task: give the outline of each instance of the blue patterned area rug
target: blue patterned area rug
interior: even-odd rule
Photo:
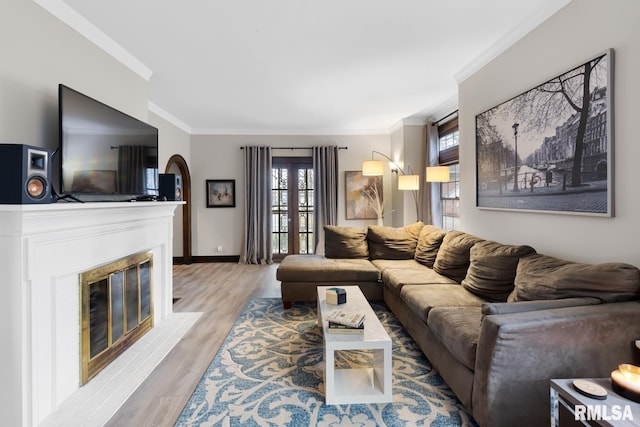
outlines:
[[[295,304],[290,310],[284,310],[280,298],[251,299],[238,319],[176,422],[176,426],[447,426],[477,426],[473,420],[438,374],[434,371],[426,358],[392,313],[380,304],[373,304],[374,309],[392,339],[393,347],[393,403],[377,404],[325,405],[324,398],[322,334],[316,323],[316,303]],[[336,360],[337,367],[368,365],[371,355],[366,352],[350,351],[337,353]]]

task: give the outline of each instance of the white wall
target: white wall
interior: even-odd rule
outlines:
[[[636,22],[640,12],[640,3],[636,0],[618,0],[607,2],[596,0],[575,0],[563,9],[459,85],[459,106],[461,185],[461,229],[482,237],[508,243],[523,243],[532,245],[538,252],[583,262],[623,261],[640,266],[640,200],[638,196],[638,161],[640,154],[637,133],[637,119],[640,115],[638,71],[640,67],[640,28]],[[615,218],[552,214],[480,210],[475,207],[475,115],[480,113],[580,64],[609,48],[615,49],[615,83],[614,96],[615,118]]]
[[[403,194],[398,188],[398,181],[397,174],[394,173],[392,177],[392,219],[391,226],[398,227],[402,226],[404,221],[404,205]],[[404,126],[401,126],[390,134],[390,153],[386,153],[396,164],[404,169],[405,148],[404,143]]]
[[[52,150],[58,147],[58,83],[64,84],[142,120],[147,119],[147,81],[51,15],[32,1],[14,0],[3,0],[0,4],[0,50],[2,57],[0,68],[0,143],[16,143],[44,147]],[[54,167],[54,184],[58,190],[58,168]]]
[[[422,158],[423,154],[423,148],[426,143],[426,126],[406,125],[404,128],[404,163],[406,172],[419,175],[422,168],[426,167]],[[420,196],[415,191],[400,191],[402,197],[404,202],[404,212],[402,225],[411,224],[417,220],[416,198]],[[421,188],[429,184],[420,180],[419,184]]]
[[[191,151],[190,147],[191,141],[191,135],[185,131],[156,114],[150,111],[148,113],[148,123],[158,128],[159,134],[159,171],[164,174],[169,158],[174,155],[177,154],[182,156],[189,165],[191,162]]]
[[[328,145],[347,146],[348,150],[339,150],[338,224],[344,226],[363,227],[377,222],[373,220],[346,220],[344,193],[345,189],[345,171],[360,171],[362,161],[371,158],[371,151],[376,150],[389,155],[389,135],[348,136],[230,136],[192,135],[191,155],[193,214],[193,256],[231,256],[240,254],[244,209],[244,188],[243,155],[240,147],[246,145],[268,145],[274,147],[310,147],[314,145]],[[205,191],[205,183],[206,179],[236,179],[236,208],[206,208]],[[311,156],[311,150],[275,150],[274,156]],[[391,174],[388,170],[383,178],[384,194],[391,194]],[[391,200],[385,196],[385,212],[391,212]],[[385,218],[385,225],[391,225],[391,215],[387,214]],[[222,246],[223,250],[218,252],[217,247]]]
[[[402,125],[393,131],[390,136],[391,153],[390,157],[402,168],[406,174],[420,174],[420,171],[424,164],[422,157],[423,147],[426,142],[425,125]],[[393,217],[392,226],[399,227],[415,222],[417,219],[416,199],[418,196],[417,192],[412,191],[398,190],[397,176],[394,176],[393,185]],[[427,184],[420,181],[419,185],[423,186]]]
[[[179,169],[175,166],[170,170],[166,170],[168,160],[174,155],[179,155],[183,157],[190,169],[191,161],[191,135],[182,129],[171,123],[153,112],[149,111],[148,116],[149,123],[158,128],[159,134],[159,173],[172,173],[179,174]],[[173,244],[173,257],[180,257],[184,255],[183,250],[183,209],[179,208],[174,211]]]

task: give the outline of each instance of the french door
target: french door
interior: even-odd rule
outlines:
[[[314,188],[312,159],[308,157],[274,157],[272,163],[272,240],[273,256],[276,261],[290,254],[314,254],[313,240],[314,216]]]

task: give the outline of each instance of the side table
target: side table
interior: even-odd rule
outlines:
[[[607,397],[604,401],[588,397],[575,390],[573,386],[574,379],[552,379],[550,386],[551,412],[551,427],[581,426],[595,426],[622,427],[633,426],[640,427],[640,404],[622,397],[612,390],[610,378],[598,378],[596,379],[585,379],[601,386],[607,391]]]

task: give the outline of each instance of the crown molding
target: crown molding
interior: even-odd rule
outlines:
[[[227,129],[193,129],[192,135],[226,135],[259,136],[277,136],[281,135],[292,136],[351,136],[374,135],[389,135],[389,129],[359,130],[347,130],[315,129]]]
[[[427,124],[426,117],[407,117],[409,118],[404,118],[400,120],[388,129],[387,133],[392,134],[396,132],[405,126],[423,126]]]
[[[194,133],[190,126],[173,115],[160,107],[156,104],[148,100],[148,110],[162,118],[177,127],[190,135]]]
[[[222,135],[245,136],[277,136],[281,135],[292,136],[352,136],[375,135],[389,135],[396,131],[403,126],[424,126],[427,122],[427,118],[406,118],[399,121],[391,127],[387,129],[352,130],[336,129],[215,129],[193,128],[173,116],[153,103],[149,101],[149,110],[157,114],[192,135]]]
[[[559,0],[556,2],[550,2],[523,21],[513,26],[511,30],[495,44],[491,46],[453,76],[459,85],[462,82],[505,51],[573,0]],[[557,6],[560,2],[560,7]]]
[[[406,118],[402,119],[401,124],[404,126],[422,126],[426,124],[427,122],[426,117],[408,117],[410,118]]]
[[[457,94],[456,94],[442,103],[430,113],[427,119],[427,123],[432,123],[440,119],[458,109],[458,98]]]
[[[401,119],[388,129],[387,133],[391,135],[392,134],[396,132],[404,126],[403,120]]]
[[[62,22],[70,27],[137,74],[148,82],[154,72],[149,68],[106,34],[93,24],[61,0],[32,0],[37,4]]]

